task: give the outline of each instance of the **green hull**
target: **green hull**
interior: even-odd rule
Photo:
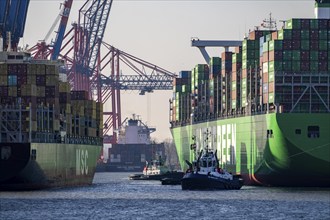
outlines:
[[[190,148],[190,144],[192,144],[192,137],[196,135],[197,147],[202,146],[203,134],[207,129],[213,134],[209,141],[209,146],[216,150],[222,167],[233,173],[241,174],[244,179],[245,184],[254,185],[281,186],[330,186],[330,114],[315,113],[309,114],[272,113],[224,119],[179,127],[175,127],[171,129],[182,169],[188,169],[185,160],[193,160],[194,156]]]
[[[99,158],[102,147],[97,145],[79,144],[49,143],[1,143],[0,146],[1,153],[0,164],[0,190],[15,190],[36,189],[54,187],[61,187],[87,185],[92,184],[98,158]]]

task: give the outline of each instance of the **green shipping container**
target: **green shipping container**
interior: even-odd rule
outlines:
[[[318,29],[318,19],[311,19],[310,22],[310,29]]]
[[[291,61],[292,59],[292,51],[286,50],[284,50],[282,54],[283,54],[283,61]]]
[[[269,41],[269,51],[278,50],[282,50],[283,46],[282,45],[282,40],[273,40]]]
[[[236,100],[232,100],[231,105],[232,103],[232,109],[236,109]]]
[[[310,64],[310,71],[315,72],[319,71],[318,70],[318,61],[311,61]]]
[[[269,50],[269,44],[270,43],[266,42],[264,43],[263,44],[263,52],[268,52]]]
[[[286,24],[286,29],[301,29],[301,19],[291,19],[287,21]]]
[[[304,40],[309,40],[310,38],[310,31],[308,30],[303,29],[302,31],[301,29],[301,39]]]
[[[272,40],[272,36],[273,35],[269,34],[265,36],[266,40],[266,42],[268,42]]]
[[[210,60],[209,66],[210,64],[210,66],[215,65],[220,65],[221,67],[221,58],[219,57],[212,57]]]
[[[233,53],[232,56],[232,63],[241,63],[242,61],[242,54],[240,53]]]
[[[246,89],[247,81],[246,77],[245,79],[244,77],[242,80],[242,88]]]
[[[310,51],[310,60],[313,61],[318,61],[318,51]]]
[[[268,93],[268,99],[269,103],[274,103],[275,99],[274,101],[274,93]]]
[[[269,72],[273,72],[282,71],[283,69],[282,64],[283,66],[282,61],[270,61],[268,67]]]
[[[278,39],[281,40],[288,40],[292,39],[292,30],[284,29],[282,29],[278,31]]]
[[[250,67],[253,68],[258,67],[258,63],[257,60],[253,60],[253,59],[251,60],[243,60],[242,65],[242,69],[249,69]]]
[[[309,50],[310,48],[310,41],[308,40],[301,40],[301,49],[304,50]]]
[[[282,68],[283,66],[283,71],[292,71],[292,61],[283,61]]]
[[[292,71],[297,71],[295,72],[302,70],[300,69],[301,63],[300,61],[299,61],[292,61]]]
[[[273,82],[274,80],[274,74],[275,76],[274,72],[270,71],[268,74],[268,82]]]
[[[301,55],[301,51],[299,50],[293,50],[292,53],[292,60],[295,61],[300,61]]]
[[[254,50],[259,48],[259,40],[249,40],[245,39],[244,41],[243,39],[242,48],[243,52],[245,50],[250,50],[250,49]]]
[[[328,43],[330,43],[326,40],[319,40],[319,50],[327,50],[328,48]]]
[[[232,81],[232,86],[231,90],[233,91],[236,90],[236,81]]]
[[[259,51],[251,49],[249,50],[243,50],[242,55],[242,60],[247,60],[259,58]]]
[[[319,30],[319,40],[327,40],[328,38],[328,30],[324,29],[323,30]]]

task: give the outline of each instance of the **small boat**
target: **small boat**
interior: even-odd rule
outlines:
[[[205,147],[201,150],[197,159],[191,163],[186,160],[186,162],[189,166],[189,168],[186,172],[181,181],[182,190],[195,190],[193,189],[202,190],[210,190],[214,189],[219,190],[240,189],[243,185],[243,179],[238,175],[234,175],[219,167],[219,161],[217,157],[217,151],[213,152],[213,150],[208,148],[208,134],[207,134]],[[196,156],[196,145],[195,143],[191,145],[191,149],[195,151]]]
[[[146,162],[146,165],[143,170],[142,174],[133,174],[129,176],[130,181],[131,180],[160,180],[160,181],[166,178],[176,179],[181,180],[184,174],[184,172],[179,171],[171,170],[165,165],[160,156],[158,160],[152,160],[150,163]]]

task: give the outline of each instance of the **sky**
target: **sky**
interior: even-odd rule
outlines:
[[[261,24],[264,19],[269,18],[270,12],[277,21],[278,30],[282,25],[281,20],[287,20],[293,18],[314,18],[314,0],[294,1],[276,0],[272,1],[264,0],[255,1],[245,0],[166,0],[114,0],[112,6],[103,41],[123,51],[161,67],[176,74],[183,70],[192,70],[196,64],[206,63],[198,49],[191,46],[191,37],[197,37],[202,40],[241,40],[248,32]],[[135,114],[140,116],[141,120],[149,126],[157,128],[155,133],[151,137],[160,142],[171,137],[169,119],[169,100],[173,95],[173,91],[158,91],[142,96],[136,91],[121,91],[121,98],[122,120]],[[31,47],[44,38],[58,15],[60,5],[65,0],[30,0],[24,35],[20,42],[22,46],[27,44]],[[78,20],[78,10],[84,4],[85,0],[74,0],[68,25]],[[210,56],[220,56],[222,48],[211,48],[207,50]],[[122,74],[130,76],[133,72],[123,67]],[[106,102],[104,111],[111,111],[111,105]],[[54,32],[51,37],[55,38]]]

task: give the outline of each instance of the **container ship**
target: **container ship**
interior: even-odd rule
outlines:
[[[98,164],[97,168],[97,172],[142,172],[145,166],[152,161],[156,159],[165,162],[166,157],[165,154],[165,147],[164,143],[154,143],[151,139],[150,134],[156,131],[156,128],[150,127],[143,123],[141,119],[137,115],[133,114],[131,118],[126,118],[118,131],[118,142],[115,144],[104,145],[108,147],[106,147],[105,152],[106,152],[104,161]]]
[[[62,68],[63,64],[59,61],[32,60],[29,53],[19,52],[1,51],[0,56],[0,190],[25,190],[58,187],[86,185],[92,184],[96,166],[103,144],[103,108],[102,104],[89,99],[88,91],[72,91]]]
[[[242,46],[235,47],[234,52],[224,51],[220,57],[211,57],[209,64],[198,64],[190,71],[181,71],[178,78],[174,82],[174,94],[170,102],[170,115],[171,131],[177,151],[182,169],[186,169],[185,160],[192,161],[195,156],[191,148],[192,144],[196,143],[198,151],[202,149],[205,132],[211,132],[208,145],[217,150],[218,157],[222,167],[233,173],[240,174],[247,185],[279,186],[301,186],[330,187],[330,182],[330,1],[315,1],[315,10],[316,18],[308,19],[293,18],[284,22],[284,26],[279,30],[255,30],[250,32],[248,37],[242,39]]]

